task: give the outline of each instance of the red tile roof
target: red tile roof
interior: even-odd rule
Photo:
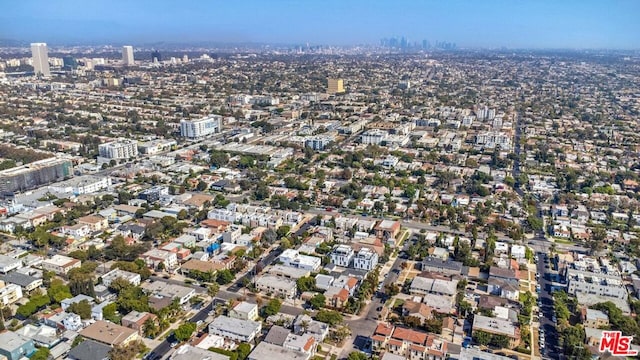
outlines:
[[[398,339],[416,344],[422,345],[426,343],[427,338],[427,334],[410,329],[402,328],[397,327],[393,333],[392,338]]]
[[[377,328],[375,329],[374,334],[385,335],[383,336],[388,336],[392,334],[394,328],[392,325],[384,324],[378,324]]]

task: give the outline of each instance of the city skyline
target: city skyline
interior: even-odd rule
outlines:
[[[26,1],[6,4],[4,13],[0,17],[0,32],[3,38],[27,42],[40,41],[52,44],[122,43],[137,44],[155,42],[195,42],[336,45],[378,44],[380,39],[396,36],[419,42],[423,40],[452,42],[463,48],[575,48],[640,49],[640,24],[632,16],[640,12],[640,2],[630,1],[566,1],[559,4],[551,1],[513,1],[494,0],[479,2],[464,1],[434,2],[396,2],[384,1],[369,3],[361,0],[344,2],[334,1],[316,2],[272,1],[267,4],[251,0],[240,3],[225,3],[191,2],[176,4],[166,1],[142,1],[130,3],[117,0],[112,2],[89,2],[80,7],[72,0],[49,3]]]

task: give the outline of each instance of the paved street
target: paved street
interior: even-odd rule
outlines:
[[[558,335],[556,331],[555,325],[552,320],[553,316],[553,299],[550,293],[551,282],[548,277],[548,270],[545,266],[545,253],[538,253],[537,256],[538,261],[537,266],[537,270],[539,274],[540,293],[539,291],[538,296],[542,304],[541,305],[542,316],[539,319],[541,329],[544,329],[545,335],[545,348],[539,351],[543,358],[559,359],[560,348],[558,348]]]

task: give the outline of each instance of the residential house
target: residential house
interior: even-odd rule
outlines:
[[[0,273],[6,274],[13,270],[21,268],[23,264],[22,260],[12,257],[4,255],[0,255]]]
[[[381,351],[385,351],[396,355],[403,356],[407,359],[416,360],[444,360],[447,356],[447,343],[433,335],[411,329],[404,328],[386,324],[378,324],[372,337],[373,348]]]
[[[138,331],[142,336],[144,329],[144,324],[149,320],[154,321],[157,326],[158,320],[157,316],[149,312],[145,312],[131,311],[126,316],[122,317],[121,322],[122,326],[124,326]]]
[[[315,272],[319,270],[321,266],[321,258],[313,256],[304,255],[300,254],[297,250],[291,249],[287,249],[279,256],[278,260],[286,266],[308,270],[312,272]]]
[[[389,242],[393,245],[395,244],[395,240],[398,235],[400,231],[401,226],[399,221],[385,220],[381,220],[375,228],[375,233],[377,237],[385,241]]]
[[[78,218],[78,224],[85,225],[89,228],[91,232],[95,232],[102,231],[108,228],[108,220],[100,216],[92,215],[88,215],[90,216],[85,216]]]
[[[609,326],[609,319],[607,315],[603,312],[599,310],[591,309],[584,306],[581,310],[581,319],[584,327],[597,328],[605,328]]]
[[[332,251],[329,255],[332,264],[339,266],[345,267],[349,267],[352,259],[355,255],[353,250],[350,246],[346,245],[337,245]]]

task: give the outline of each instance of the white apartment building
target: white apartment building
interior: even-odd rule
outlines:
[[[196,120],[181,120],[180,125],[180,130],[181,136],[185,137],[191,140],[196,140],[204,138],[212,134],[220,132],[222,127],[222,117],[218,115],[210,115],[204,118]]]
[[[282,277],[267,274],[260,277],[255,280],[255,284],[257,289],[262,292],[276,296],[284,298],[292,298],[296,296],[297,290],[297,285],[295,280],[289,279]]]
[[[132,158],[137,157],[138,153],[137,141],[128,139],[121,139],[119,140],[99,145],[99,156],[104,158],[113,159],[128,159]]]
[[[331,263],[336,264],[334,265],[345,267],[349,267],[351,261],[354,256],[354,251],[350,246],[344,245],[337,245],[330,254]]]
[[[4,306],[6,306],[14,303],[23,297],[22,287],[14,284],[9,284],[3,286],[0,290],[0,302]]]
[[[305,255],[301,255],[297,250],[291,249],[287,249],[279,256],[279,260],[286,266],[301,269],[308,270],[312,272],[316,272],[321,266],[321,258],[312,256]]]
[[[629,296],[620,276],[616,275],[599,272],[584,271],[571,268],[567,270],[567,292],[570,294],[575,295],[579,292],[586,294],[625,299]]]
[[[147,266],[156,268],[162,263],[165,269],[173,269],[177,267],[178,262],[176,253],[171,252],[158,249],[152,249],[140,255],[140,258],[146,262]]]
[[[22,267],[23,264],[21,259],[17,259],[9,256],[4,255],[0,255],[0,273],[4,273],[5,274],[11,271]]]
[[[377,129],[373,129],[365,132],[360,136],[361,143],[367,145],[379,145],[388,138],[388,133],[385,131]]]
[[[209,325],[209,334],[221,336],[226,339],[238,342],[251,342],[260,332],[262,328],[262,324],[256,321],[239,319],[228,317],[223,315],[218,317],[212,322]]]
[[[379,257],[377,253],[372,250],[368,248],[361,248],[358,252],[353,258],[353,268],[360,269],[370,271],[374,269],[378,263],[378,259]]]
[[[102,276],[102,282],[104,286],[109,287],[112,282],[116,279],[121,278],[127,281],[134,286],[138,286],[141,282],[141,278],[140,274],[130,272],[119,269],[114,269],[107,273]]]

